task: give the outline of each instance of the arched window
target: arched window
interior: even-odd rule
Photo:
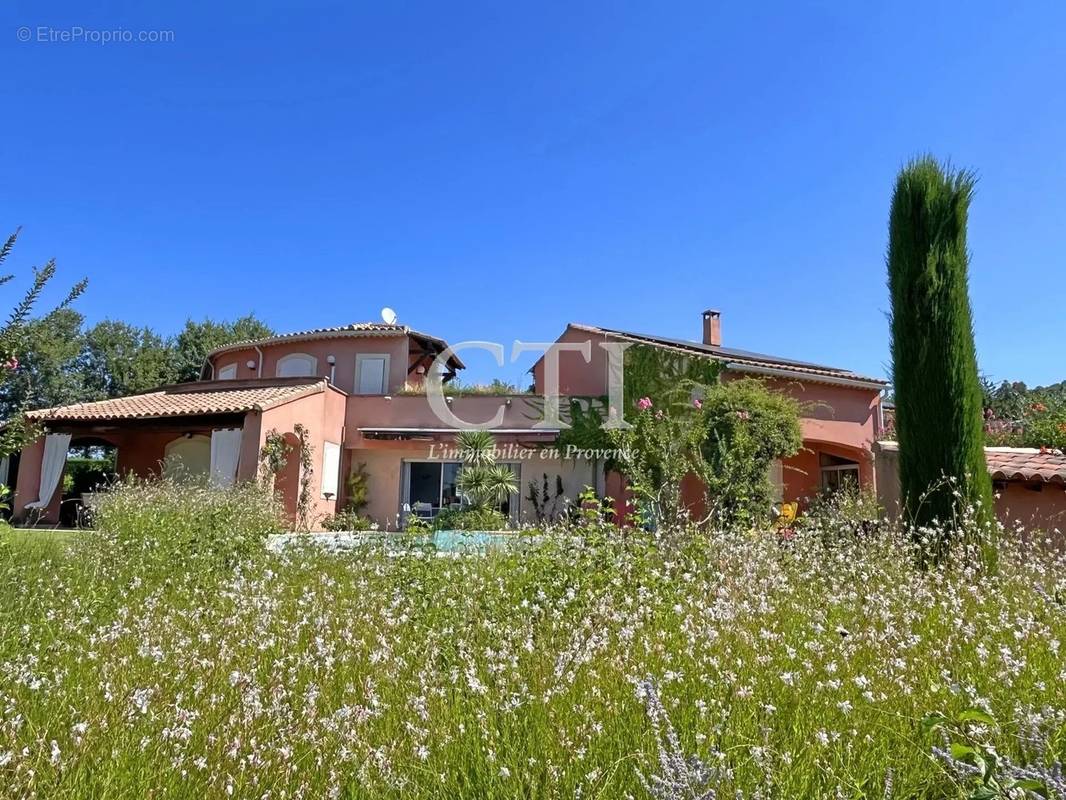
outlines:
[[[165,448],[164,471],[165,475],[172,478],[193,477],[207,474],[210,470],[211,456],[211,437],[201,435],[182,436],[168,443]]]
[[[301,353],[293,353],[285,356],[277,361],[276,377],[300,377],[317,375],[317,359],[307,354]]]

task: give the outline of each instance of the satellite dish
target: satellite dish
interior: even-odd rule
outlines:
[[[389,307],[384,307],[381,311],[381,317],[384,322],[389,325],[395,324],[397,317],[396,311]]]

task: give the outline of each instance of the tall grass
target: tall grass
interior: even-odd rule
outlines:
[[[219,567],[230,567],[260,550],[266,537],[282,530],[278,509],[268,492],[252,481],[223,489],[213,488],[201,482],[166,479],[131,479],[116,490],[103,494],[94,510],[95,544],[111,551],[111,555],[141,570],[153,565],[172,570],[177,564],[186,569],[204,570]]]
[[[209,570],[178,552],[163,571],[154,556],[142,570],[134,540],[163,528],[198,541],[199,531],[244,523],[235,510],[214,517],[215,498],[197,490],[181,501],[128,488],[102,516],[98,544],[40,561],[9,547],[0,568],[0,790],[13,797],[469,798],[646,797],[663,762],[662,731],[676,730],[679,752],[700,757],[719,797],[885,797],[887,784],[895,797],[963,797],[957,776],[935,758],[919,720],[930,710],[952,715],[975,706],[995,714],[1004,728],[988,733],[1004,752],[1012,752],[1016,723],[1038,717],[1061,726],[1066,702],[1066,671],[1060,642],[1066,637],[1066,560],[1049,550],[1006,547],[994,582],[959,564],[916,571],[908,541],[890,532],[869,537],[809,530],[785,545],[773,537],[713,532],[666,546],[646,536],[551,539],[532,551],[452,558],[389,555],[382,548],[327,555],[311,547],[274,554],[256,548]],[[259,537],[263,520],[252,514],[250,527]]]

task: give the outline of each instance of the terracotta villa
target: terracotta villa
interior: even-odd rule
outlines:
[[[117,472],[146,476],[179,464],[186,473],[205,473],[217,486],[256,478],[266,437],[274,431],[298,448],[297,424],[306,430],[314,461],[312,487],[318,520],[345,506],[347,478],[354,470],[366,475],[369,498],[364,512],[386,528],[396,528],[406,512],[433,513],[458,501],[455,485],[460,463],[441,459],[442,445],[450,445],[460,424],[443,424],[423,391],[426,376],[449,345],[443,340],[399,324],[355,323],[228,345],[209,354],[200,381],[163,387],[141,395],[32,411],[45,433],[18,457],[14,516],[58,521],[62,503],[79,501],[63,497],[63,474],[69,448],[89,445],[116,449]],[[566,397],[599,397],[607,394],[608,360],[600,341],[640,344],[721,363],[724,377],[755,376],[804,401],[803,451],[774,470],[782,499],[797,501],[850,479],[869,488],[875,484],[873,448],[881,429],[880,398],[886,382],[845,370],[723,347],[719,312],[702,314],[702,341],[685,341],[579,324],[568,325],[558,343],[591,343],[591,362],[574,352],[559,352],[559,392]],[[504,452],[540,453],[555,442],[559,429],[543,426],[545,358],[533,367],[534,393],[509,395],[456,394],[446,400],[453,418],[477,425],[503,411],[492,431]],[[516,521],[530,521],[533,510],[524,496],[529,482],[559,484],[571,499],[587,484],[622,501],[621,479],[593,461],[560,457],[518,457],[512,464],[523,490],[502,509]],[[295,510],[300,459],[290,457],[276,485],[288,509]],[[454,354],[445,360],[442,377],[449,380],[465,367]]]

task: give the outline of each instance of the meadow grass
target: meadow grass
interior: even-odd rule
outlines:
[[[1015,753],[1021,728],[1039,723],[1062,748],[1066,674],[1060,643],[1066,635],[1066,560],[1049,549],[1006,544],[995,577],[957,564],[919,572],[905,542],[891,531],[863,538],[833,530],[812,531],[784,544],[773,536],[708,531],[662,539],[586,529],[582,541],[560,535],[529,551],[446,558],[416,553],[397,557],[375,547],[331,555],[311,547],[275,552],[207,547],[209,558],[189,553],[228,525],[251,519],[256,538],[265,532],[244,496],[240,512],[203,493],[159,511],[135,496],[109,519],[124,530],[87,533],[64,551],[0,544],[0,790],[10,797],[468,798],[647,797],[641,778],[659,770],[655,717],[646,713],[647,686],[653,686],[682,749],[716,770],[717,797],[966,797],[966,792],[929,750],[936,743],[920,724],[925,714],[983,708],[1001,722],[983,733],[1005,753]],[[158,546],[169,527],[181,531],[182,547]]]

